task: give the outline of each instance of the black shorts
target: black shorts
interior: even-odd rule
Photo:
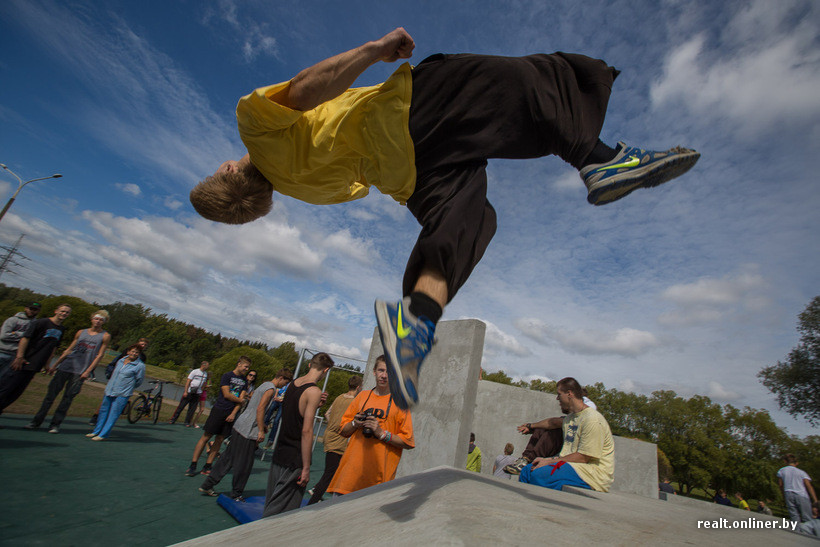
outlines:
[[[206,433],[213,435],[218,435],[226,437],[230,434],[234,422],[228,422],[227,418],[231,413],[233,409],[227,410],[216,408],[212,408],[209,416],[205,423],[203,428]]]

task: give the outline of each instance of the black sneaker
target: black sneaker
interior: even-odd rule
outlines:
[[[24,429],[31,430],[38,429],[40,425],[33,422],[30,423],[24,426]]]
[[[193,477],[197,475],[198,473],[195,465],[191,465],[186,472],[185,475],[189,477]]]
[[[214,497],[218,496],[218,492],[217,494],[212,488],[203,488],[201,487],[197,489],[204,495]]]
[[[233,498],[231,499],[236,502],[245,503],[246,501],[246,499],[241,495],[240,495]]]
[[[506,473],[513,475],[519,475],[524,467],[531,462],[525,457],[521,457],[512,464],[505,466],[503,470]]]
[[[97,414],[94,414],[91,418],[88,423],[89,426],[96,426],[97,422],[98,416]]]
[[[211,471],[211,466],[207,464],[203,467],[203,468],[200,474],[205,475],[209,475]]]

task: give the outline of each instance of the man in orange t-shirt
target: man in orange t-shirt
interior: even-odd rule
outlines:
[[[340,434],[349,438],[348,446],[327,491],[337,494],[346,494],[394,479],[403,450],[415,448],[411,412],[399,408],[392,400],[388,384],[387,366],[383,355],[376,359],[374,369],[376,388],[359,393],[350,405],[342,418]]]

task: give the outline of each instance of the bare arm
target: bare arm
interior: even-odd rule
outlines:
[[[408,445],[397,433],[390,432],[380,427],[378,419],[372,416],[363,423],[374,431],[374,437],[389,445],[403,449],[411,449],[415,446]]]
[[[239,396],[239,402],[235,404],[235,405],[231,413],[226,419],[227,422],[233,422],[243,405],[242,404],[246,396],[246,391],[243,390]],[[223,386],[223,388],[227,386]],[[233,398],[236,399],[236,397]]]
[[[273,388],[264,393],[256,409],[256,421],[258,428],[257,442],[261,443],[264,439],[266,428],[264,419],[266,410],[277,389]]]
[[[552,417],[554,418],[549,418],[533,423],[523,424],[516,429],[523,434],[531,434],[534,429],[557,429],[562,427],[563,423],[563,417]]]
[[[300,447],[301,448],[302,470],[300,478],[297,482],[299,486],[306,486],[309,481],[312,449],[313,423],[313,419],[320,404],[321,390],[317,387],[311,387],[304,392],[303,396],[306,400],[303,412],[303,422]]]
[[[29,343],[29,338],[25,337],[21,338],[17,349],[17,353],[16,357],[12,363],[10,367],[14,370],[21,370],[22,366],[27,363],[24,358],[25,352]]]
[[[338,96],[349,88],[360,74],[373,64],[379,61],[392,62],[401,58],[409,58],[414,48],[413,38],[402,28],[398,28],[378,40],[365,43],[358,47],[324,60],[300,72],[291,80],[290,84],[272,98],[276,102],[290,108],[301,111],[311,110],[317,106]]]
[[[544,465],[554,464],[560,461],[571,463],[587,463],[590,461],[590,457],[579,452],[574,452],[562,457],[554,456],[556,457],[542,458],[535,458],[532,463],[532,469],[535,469]]]
[[[53,370],[58,365],[72,352],[76,345],[81,334],[84,329],[79,329],[76,334],[74,338],[71,343],[61,355],[50,369]]]

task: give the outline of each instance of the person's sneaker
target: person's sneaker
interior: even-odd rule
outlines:
[[[85,435],[86,437],[91,438],[95,437],[96,435],[96,434],[92,432],[93,433],[89,433]]]
[[[59,428],[56,426],[52,426],[48,431],[48,433],[53,434],[58,434],[59,432]]]
[[[701,153],[682,147],[675,147],[665,151],[652,151],[628,146],[621,141],[615,158],[605,163],[588,165],[580,170],[580,175],[588,190],[588,203],[595,205],[603,205],[617,200],[637,189],[657,186],[684,174],[698,161]]]
[[[104,439],[103,437],[99,436],[95,436],[90,440],[95,441],[103,441]]]
[[[88,423],[88,425],[92,426],[96,426],[98,417],[98,415],[96,414],[92,416]]]
[[[25,425],[24,428],[24,429],[31,430],[38,429],[40,425],[33,422],[30,423]]]
[[[218,492],[217,494],[212,488],[203,488],[201,487],[197,489],[204,495],[214,497],[218,496]]]
[[[191,464],[193,465],[190,465],[185,474],[185,475],[189,477],[193,477],[199,474],[196,469],[196,465]]]
[[[385,353],[390,391],[394,401],[399,408],[406,409],[416,404],[419,399],[417,391],[419,372],[423,362],[434,344],[435,325],[425,317],[416,317],[407,310],[410,300],[406,298],[394,304],[378,300],[375,303],[375,311],[381,340]]]
[[[205,475],[209,475],[211,471],[211,466],[207,464],[203,467],[203,468],[200,474]]]
[[[236,502],[245,503],[246,501],[246,499],[242,496],[240,495],[233,498],[231,499]]]
[[[520,457],[512,464],[505,466],[503,470],[506,473],[513,475],[519,475],[524,467],[530,463],[528,459],[524,457]]]

